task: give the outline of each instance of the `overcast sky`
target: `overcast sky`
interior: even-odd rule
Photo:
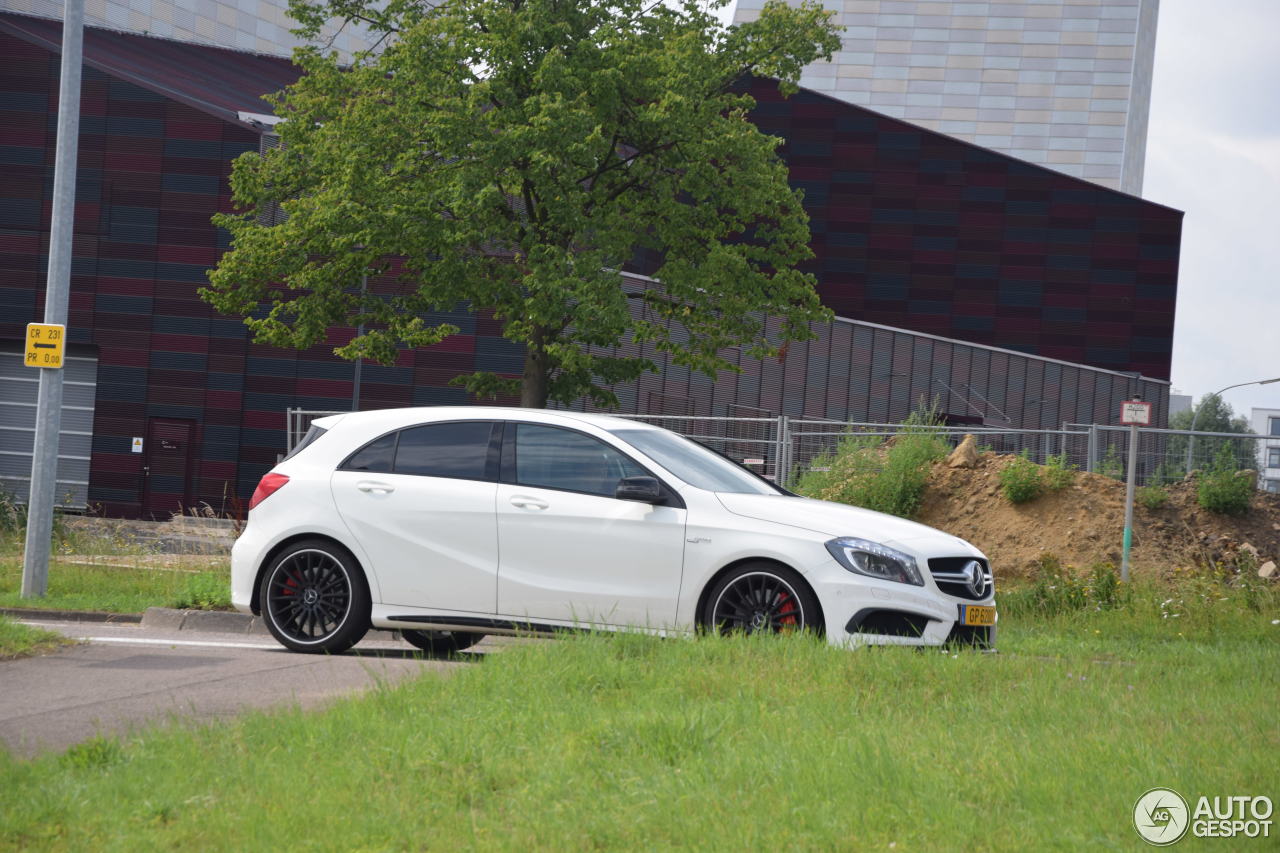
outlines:
[[[1143,197],[1185,211],[1172,377],[1175,388],[1197,397],[1236,383],[1280,377],[1280,48],[1280,2],[1276,0],[1160,0],[1157,42]],[[1223,395],[1238,413],[1247,416],[1250,406],[1280,408],[1280,383],[1236,389]]]
[[[1160,0],[1153,88],[1143,197],[1185,211],[1172,375],[1175,390],[1198,397],[1236,383],[1280,377],[1280,46],[1280,0]],[[1248,416],[1250,407],[1280,408],[1280,383],[1236,389],[1223,395],[1239,414]],[[721,12],[722,20],[731,20],[732,4]]]

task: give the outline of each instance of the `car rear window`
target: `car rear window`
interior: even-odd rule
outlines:
[[[393,432],[383,436],[366,445],[351,456],[341,468],[348,470],[365,471],[373,473],[391,473],[395,453],[397,433]]]
[[[466,479],[485,479],[493,426],[492,422],[457,422],[433,424],[409,428],[401,431],[395,456],[394,473]]]

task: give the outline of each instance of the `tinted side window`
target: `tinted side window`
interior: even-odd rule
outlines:
[[[395,473],[466,479],[485,479],[493,423],[489,422],[434,423],[401,431],[395,457]]]
[[[559,428],[519,423],[516,434],[516,479],[519,484],[575,491],[612,497],[621,477],[646,476],[647,472],[622,454],[594,438]]]
[[[396,445],[397,433],[390,433],[370,443],[352,455],[342,467],[346,470],[368,471],[374,473],[388,473],[392,472],[392,466]]]

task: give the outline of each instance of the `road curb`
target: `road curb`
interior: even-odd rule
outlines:
[[[139,624],[143,619],[143,615],[136,613],[116,613],[100,611],[63,610],[36,608],[0,608],[0,614],[12,618],[35,621],[118,623]]]
[[[260,618],[239,612],[194,610],[182,610],[170,608],[150,607],[141,615],[141,625],[145,628],[173,631],[194,631],[229,634],[244,634],[267,635],[268,631]]]
[[[59,610],[32,608],[0,608],[0,615],[31,621],[136,624],[144,629],[271,636],[260,617],[233,611],[183,610],[172,608],[150,607],[143,613],[115,613],[100,611]],[[394,630],[373,628],[373,630],[394,634]]]

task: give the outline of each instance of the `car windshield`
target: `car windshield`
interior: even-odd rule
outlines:
[[[782,494],[777,487],[719,454],[680,435],[663,430],[643,429],[618,429],[611,432],[657,462],[674,475],[690,485],[710,491],[749,494]]]

